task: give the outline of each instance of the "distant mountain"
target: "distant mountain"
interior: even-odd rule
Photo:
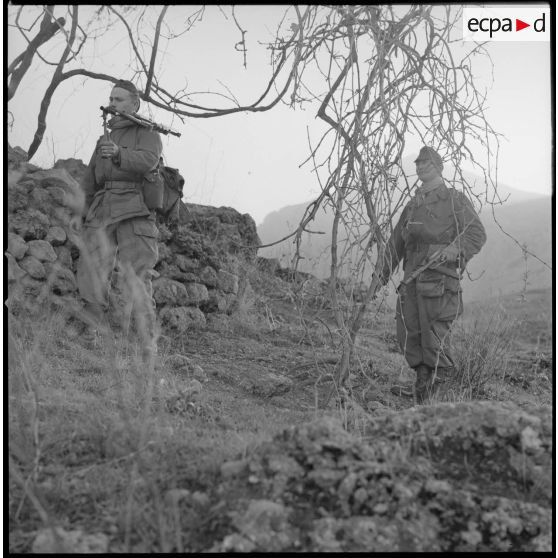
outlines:
[[[467,276],[464,280],[464,300],[481,300],[495,296],[520,292],[525,288],[530,289],[549,288],[552,283],[552,271],[531,255],[524,253],[522,246],[552,267],[551,197],[523,192],[501,185],[499,189],[501,199],[508,199],[501,205],[494,206],[494,217],[490,205],[484,206],[481,212],[481,219],[486,228],[488,240],[483,249],[469,264],[468,271],[472,281]],[[312,231],[320,231],[326,234],[304,234],[301,249],[304,259],[299,262],[299,269],[324,278],[329,276],[332,211],[320,209],[315,220],[307,227]],[[263,244],[271,243],[285,236],[294,230],[302,217],[307,203],[284,207],[267,215],[257,231]],[[276,246],[260,249],[259,256],[278,258],[284,266],[289,265],[295,249],[291,238]],[[516,242],[504,233],[516,238]]]

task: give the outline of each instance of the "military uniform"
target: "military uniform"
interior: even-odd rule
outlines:
[[[158,258],[157,231],[154,213],[145,204],[142,192],[143,178],[157,167],[162,151],[162,144],[159,134],[121,117],[115,117],[107,124],[111,130],[109,139],[119,146],[118,158],[102,158],[96,148],[81,183],[85,193],[85,217],[82,236],[83,246],[77,269],[77,281],[81,297],[91,305],[106,307],[109,278],[117,258],[124,285],[124,290],[130,299],[138,305],[139,315],[152,320],[154,304],[152,297],[151,275]]]
[[[417,371],[417,388],[425,383],[449,375],[454,364],[450,344],[449,334],[452,323],[461,314],[463,309],[459,270],[481,249],[486,240],[485,230],[472,205],[464,194],[446,186],[441,178],[427,189],[420,189],[406,206],[388,242],[380,277],[385,285],[393,271],[403,259],[404,281],[442,247],[447,246],[453,241],[459,255],[457,262],[436,262],[399,289],[396,312],[397,338],[402,351],[409,365]]]

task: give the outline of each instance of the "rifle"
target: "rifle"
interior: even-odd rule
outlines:
[[[443,245],[433,253],[429,259],[423,264],[413,271],[406,279],[402,280],[397,288],[398,293],[403,286],[406,286],[419,275],[439,260],[441,254],[445,249],[447,247],[453,244],[464,234],[474,220],[471,220],[459,234],[447,245]],[[444,263],[442,260],[438,263]],[[464,270],[459,268],[461,272]]]
[[[175,131],[160,124],[155,123],[136,114],[133,114],[118,110],[111,107],[105,107],[101,106],[100,108],[103,113],[103,117],[104,125],[106,122],[106,114],[109,113],[116,116],[120,116],[125,118],[140,126],[147,128],[152,131],[155,131],[166,135],[169,134],[180,137],[181,133]]]
[[[447,246],[452,245],[455,240],[450,244],[441,246],[438,250],[435,251],[432,255],[424,264],[420,266],[411,273],[406,279],[402,280],[397,288],[398,293],[403,286],[406,286],[423,272],[435,263],[437,263],[441,254]]]

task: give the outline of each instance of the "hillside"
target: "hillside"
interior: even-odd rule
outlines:
[[[481,211],[481,219],[487,231],[487,242],[481,252],[470,262],[469,271],[472,282],[465,278],[465,300],[479,300],[501,294],[518,293],[525,288],[529,289],[550,288],[553,274],[549,268],[532,256],[525,256],[521,246],[525,245],[527,249],[551,267],[552,263],[551,198],[533,195],[530,199],[524,194],[502,186],[502,197],[510,194],[509,200],[502,205],[494,206],[495,220],[488,205]],[[330,249],[331,213],[321,209],[309,228],[313,231],[320,231],[326,234],[303,234],[302,251],[304,258],[299,264],[299,269],[324,278],[329,275]],[[300,204],[286,207],[269,214],[258,228],[258,234],[263,244],[270,243],[285,236],[295,229],[307,204]],[[288,265],[295,250],[291,239],[280,244],[259,250],[260,255],[279,258],[283,265]]]
[[[64,161],[54,169],[42,169],[11,159],[8,192],[8,412],[9,460],[8,503],[9,552],[17,553],[289,552],[552,551],[553,381],[551,320],[545,291],[526,291],[524,302],[514,296],[469,308],[453,334],[458,368],[443,399],[419,407],[390,393],[393,382],[414,379],[395,343],[393,311],[384,300],[375,301],[365,316],[345,386],[336,385],[335,372],[343,340],[327,293],[316,279],[291,272],[238,246],[257,244],[253,219],[230,208],[184,205],[177,228],[160,227],[158,275],[155,287],[161,330],[156,361],[140,357],[143,339],[114,318],[100,333],[100,343],[94,347],[84,343],[76,319],[77,300],[73,275],[77,238],[70,234],[68,209],[79,197],[79,163]]]

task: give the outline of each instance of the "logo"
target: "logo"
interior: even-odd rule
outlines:
[[[488,41],[549,41],[551,20],[549,8],[543,6],[530,8],[513,8],[485,7],[463,8],[463,40],[479,42]]]

